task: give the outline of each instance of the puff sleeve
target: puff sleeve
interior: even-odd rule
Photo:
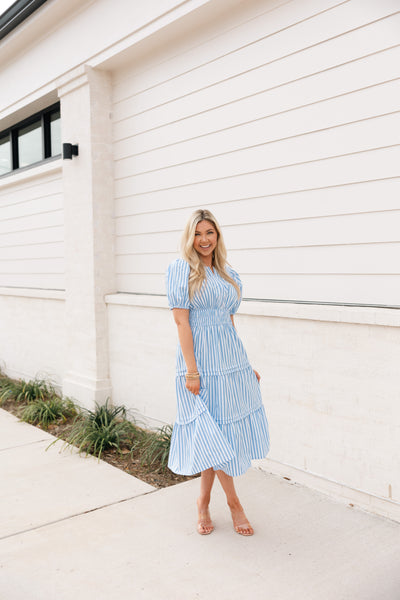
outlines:
[[[239,275],[232,267],[228,266],[226,266],[226,271],[231,278],[236,282],[239,287],[240,291],[240,297],[237,296],[236,288],[234,291],[234,295],[235,299],[233,304],[230,308],[230,314],[233,314],[232,315],[236,313],[240,305],[242,298],[242,283]]]
[[[166,273],[166,289],[168,302],[170,309],[177,308],[189,309],[190,305],[188,283],[190,271],[190,266],[184,259],[177,259],[168,266]]]

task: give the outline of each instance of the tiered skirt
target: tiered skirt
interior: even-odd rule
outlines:
[[[202,375],[200,394],[195,396],[185,388],[185,376],[177,375],[176,386],[178,401],[178,412],[173,431],[169,461],[169,467],[173,472],[185,475],[193,475],[212,467],[216,470],[221,470],[232,476],[244,474],[251,465],[251,460],[264,458],[269,450],[269,435],[268,424],[257,379],[250,366],[240,370],[221,375]]]

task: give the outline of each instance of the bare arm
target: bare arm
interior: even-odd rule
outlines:
[[[189,322],[189,309],[174,308],[172,312],[173,312],[174,319],[177,326],[179,340],[182,351],[183,357],[185,361],[188,372],[196,372],[197,368],[194,354],[193,339],[192,331]],[[200,388],[200,379],[186,380],[186,387],[191,393],[198,395]]]

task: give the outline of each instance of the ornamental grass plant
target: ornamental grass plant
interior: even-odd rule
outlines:
[[[74,446],[78,448],[79,452],[85,452],[86,455],[91,454],[95,455],[99,459],[104,451],[113,448],[121,452],[123,447],[130,446],[135,437],[137,430],[134,423],[126,419],[127,412],[125,406],[112,406],[108,397],[104,405],[96,404],[94,411],[87,409],[81,409],[76,418],[67,436],[63,447]]]
[[[4,388],[8,386],[10,381],[9,378],[0,370],[0,396]]]
[[[77,415],[77,408],[71,399],[66,398],[62,398],[58,396],[54,396],[47,399],[38,399],[28,403],[23,410],[21,414],[21,420],[35,425],[39,425],[47,430],[50,424],[61,421],[65,422],[69,418]]]
[[[9,399],[13,399],[16,403],[29,403],[38,400],[44,401],[47,398],[51,398],[57,395],[56,391],[53,384],[47,380],[36,378],[32,380],[26,381],[22,379],[14,380],[6,377],[6,382],[2,383],[0,397],[0,405]]]
[[[144,431],[138,438],[138,443],[133,445],[131,452],[139,449],[141,458],[140,457],[141,464],[146,466],[150,469],[155,467],[155,465],[162,471],[166,472],[167,466],[172,433],[172,429],[171,425],[166,425],[154,431]]]

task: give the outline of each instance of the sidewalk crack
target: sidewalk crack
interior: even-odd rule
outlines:
[[[11,450],[19,448],[24,448],[24,447],[40,443],[46,442],[48,441],[47,437],[46,439],[37,440],[30,442],[24,443],[26,444],[21,444],[4,448],[0,448],[0,452]]]
[[[101,510],[111,506],[117,505],[144,496],[160,491],[160,490],[164,488],[154,488],[154,489],[135,495],[131,497],[125,498],[100,506],[96,507],[76,513],[51,521],[23,530],[5,535],[6,536],[0,536],[0,541],[28,533],[34,531],[72,519],[87,514]]]

